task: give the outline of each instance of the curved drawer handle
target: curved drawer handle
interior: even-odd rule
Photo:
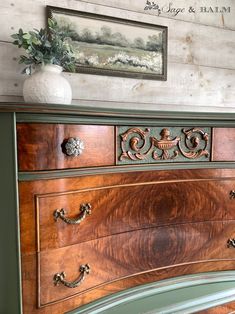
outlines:
[[[76,157],[82,154],[82,153],[84,149],[85,148],[84,143],[81,139],[76,137],[76,138],[71,137],[67,139],[64,145],[64,153],[69,156],[73,156]]]
[[[66,275],[65,272],[58,273],[54,275],[54,280],[53,278],[54,284],[54,285],[58,286],[60,283],[69,288],[75,288],[79,286],[84,280],[86,276],[86,274],[89,274],[90,272],[90,268],[89,264],[84,264],[86,265],[81,265],[79,269],[80,273],[81,273],[79,278],[76,280],[72,282],[69,282],[65,280]]]
[[[65,223],[70,224],[80,224],[86,217],[86,216],[91,214],[91,204],[87,203],[86,204],[82,204],[80,205],[80,209],[81,213],[77,218],[73,219],[65,217],[66,213],[66,212],[63,208],[59,210],[59,209],[56,210],[53,214],[53,215],[56,222],[59,218],[63,220]]]
[[[229,239],[227,242],[227,246],[228,248],[233,247],[235,248],[235,239],[233,238],[234,239]]]
[[[231,199],[235,199],[235,191],[233,190],[231,190],[230,193],[230,197]]]

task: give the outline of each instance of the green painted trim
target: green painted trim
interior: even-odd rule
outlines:
[[[0,116],[1,151],[0,157],[1,173],[0,200],[1,198],[0,213],[1,211],[0,227],[1,255],[0,260],[1,264],[0,271],[0,313],[9,314],[15,314],[22,313],[21,279],[20,257],[19,230],[19,216],[18,195],[17,172],[16,140],[15,119],[15,113],[2,113]]]
[[[222,271],[220,272],[214,272],[183,276],[160,281],[135,287],[100,299],[87,305],[81,307],[69,313],[70,314],[120,314],[124,313],[133,314],[145,313],[152,314],[160,313],[163,314],[188,314],[199,310],[203,310],[235,300],[235,271]]]
[[[42,123],[55,123],[78,124],[86,124],[117,125],[132,125],[139,126],[137,125],[165,126],[181,126],[188,127],[196,125],[196,126],[209,127],[235,127],[235,115],[233,121],[230,114],[230,120],[221,120],[209,119],[204,119],[200,116],[201,117],[196,117],[192,114],[185,120],[182,116],[178,117],[174,116],[174,118],[166,117],[164,118],[156,114],[151,117],[147,118],[140,118],[136,117],[135,119],[131,120],[131,115],[128,113],[126,117],[121,117],[118,115],[114,117],[106,116],[92,116],[82,115],[79,116],[47,114],[49,115],[31,113],[30,115],[26,113],[17,113],[17,122]]]
[[[114,117],[106,116],[99,116],[99,114],[96,116],[90,115],[92,116],[82,115],[78,116],[74,115],[59,115],[51,114],[45,115],[40,113],[36,114],[18,113],[17,116],[17,122],[42,123],[55,123],[78,124],[92,124],[111,125],[132,125],[139,126],[137,125],[165,126],[179,126],[190,127],[195,125],[205,127],[205,126],[210,127],[235,127],[235,115],[234,120],[230,118],[234,115],[231,115],[229,120],[221,118],[220,120],[214,119],[205,119],[201,116],[199,117],[192,114],[186,119],[183,119],[183,116],[162,117],[156,114],[151,117],[146,118],[142,118],[136,117],[135,119],[131,119],[131,115],[128,113],[126,117],[123,117],[118,115]]]
[[[226,112],[226,108],[223,108],[223,112],[205,111],[199,111],[195,112],[191,111],[173,110],[147,110],[120,108],[126,106],[134,106],[136,103],[120,103],[113,101],[91,101],[77,100],[77,104],[68,105],[50,104],[37,104],[15,103],[0,103],[0,112],[14,112],[44,113],[73,115],[84,116],[118,117],[122,117],[146,119],[152,120],[157,119],[171,119],[182,120],[186,119],[199,120],[230,120],[231,122],[235,120],[235,113],[234,108],[230,108]],[[141,103],[143,107],[153,106],[153,104]],[[107,107],[102,107],[102,105],[106,105]],[[159,104],[160,106],[164,108],[164,106]],[[171,108],[174,108],[173,104]]]
[[[191,296],[192,294],[192,299],[185,302],[180,302],[176,304],[169,306],[164,307],[159,309],[159,313],[170,314],[174,313],[175,314],[188,314],[197,312],[202,310],[206,310],[220,305],[234,301],[235,297],[234,296],[235,292],[234,283],[233,281],[232,285],[228,285],[212,284],[203,286],[199,286],[196,288],[202,290],[199,292],[205,294],[205,296],[201,296],[197,298],[193,297],[197,291],[190,291]],[[189,291],[184,290],[183,293],[189,293]],[[227,286],[227,290],[223,290],[223,289]],[[211,294],[206,294],[209,290]],[[214,290],[217,292],[213,293],[213,291]],[[217,291],[221,289],[222,291]]]
[[[18,181],[30,181],[34,180],[55,179],[73,177],[86,176],[103,174],[124,173],[128,172],[149,171],[185,169],[235,169],[235,162],[202,162],[198,161],[200,162],[174,163],[159,164],[135,165],[118,166],[108,167],[82,168],[78,169],[70,169],[58,170],[42,171],[38,172],[34,171],[30,172],[19,172],[18,177]]]

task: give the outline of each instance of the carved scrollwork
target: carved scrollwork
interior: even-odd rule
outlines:
[[[146,139],[149,133],[150,129],[146,127],[145,131],[139,128],[131,128],[124,133],[120,135],[121,139],[121,143],[122,153],[119,159],[122,160],[125,158],[128,158],[132,160],[140,160],[145,159],[145,156],[147,156],[152,147],[150,147],[146,152],[146,147],[147,143]],[[135,135],[131,137],[129,142],[130,148],[135,152],[127,151],[125,148],[129,135],[131,135],[133,134]],[[145,151],[144,153],[141,153],[141,151]]]
[[[190,159],[194,159],[198,158],[202,156],[209,157],[209,153],[207,149],[209,139],[209,135],[201,129],[197,128],[193,128],[188,130],[184,129],[181,131],[186,135],[185,138],[185,145],[188,150],[187,152],[182,149],[180,143],[179,144],[179,148],[183,156]],[[196,150],[201,142],[205,143],[204,144],[203,148]]]
[[[138,127],[134,127],[126,130],[124,133],[120,134],[120,139],[121,153],[119,159],[121,161],[128,159],[135,161],[138,160],[164,160],[170,160],[175,159],[181,155],[182,158],[191,159],[196,159],[204,156],[208,159],[209,155],[208,147],[209,145],[209,134],[202,129],[198,128],[184,129],[178,129],[179,136],[173,137],[171,135],[171,131],[167,128],[163,128],[160,132],[160,138],[151,135],[155,129],[145,128],[144,130]]]

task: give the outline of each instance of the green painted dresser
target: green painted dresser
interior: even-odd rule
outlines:
[[[71,105],[58,105],[2,103],[0,107],[1,171],[1,218],[0,223],[1,237],[1,267],[0,314],[25,314],[96,313],[109,314],[133,313],[137,314],[158,313],[207,313],[226,313],[235,309],[235,113],[160,111],[95,108],[95,101],[87,106]]]

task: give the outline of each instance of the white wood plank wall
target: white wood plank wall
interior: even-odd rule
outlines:
[[[65,74],[72,86],[74,102],[79,99],[84,100],[114,101],[127,103],[135,103],[135,107],[142,107],[149,103],[151,107],[156,104],[169,105],[200,106],[235,107],[235,0],[209,0],[205,1],[181,0],[156,0],[155,3],[161,5],[168,5],[170,1],[173,7],[180,8],[192,6],[196,9],[196,13],[180,12],[177,16],[167,13],[157,16],[156,11],[145,11],[146,0],[89,0],[62,0],[58,1],[48,0],[0,0],[0,101],[15,101],[22,100],[22,85],[25,77],[21,74],[22,67],[16,61],[20,53],[18,48],[12,45],[10,35],[15,32],[21,27],[25,30],[44,27],[46,22],[45,13],[45,6],[49,5],[113,16],[160,25],[168,26],[169,37],[168,42],[168,78],[166,82],[101,76],[82,74]],[[200,12],[200,6],[229,8],[231,12],[217,13],[206,13]]]

